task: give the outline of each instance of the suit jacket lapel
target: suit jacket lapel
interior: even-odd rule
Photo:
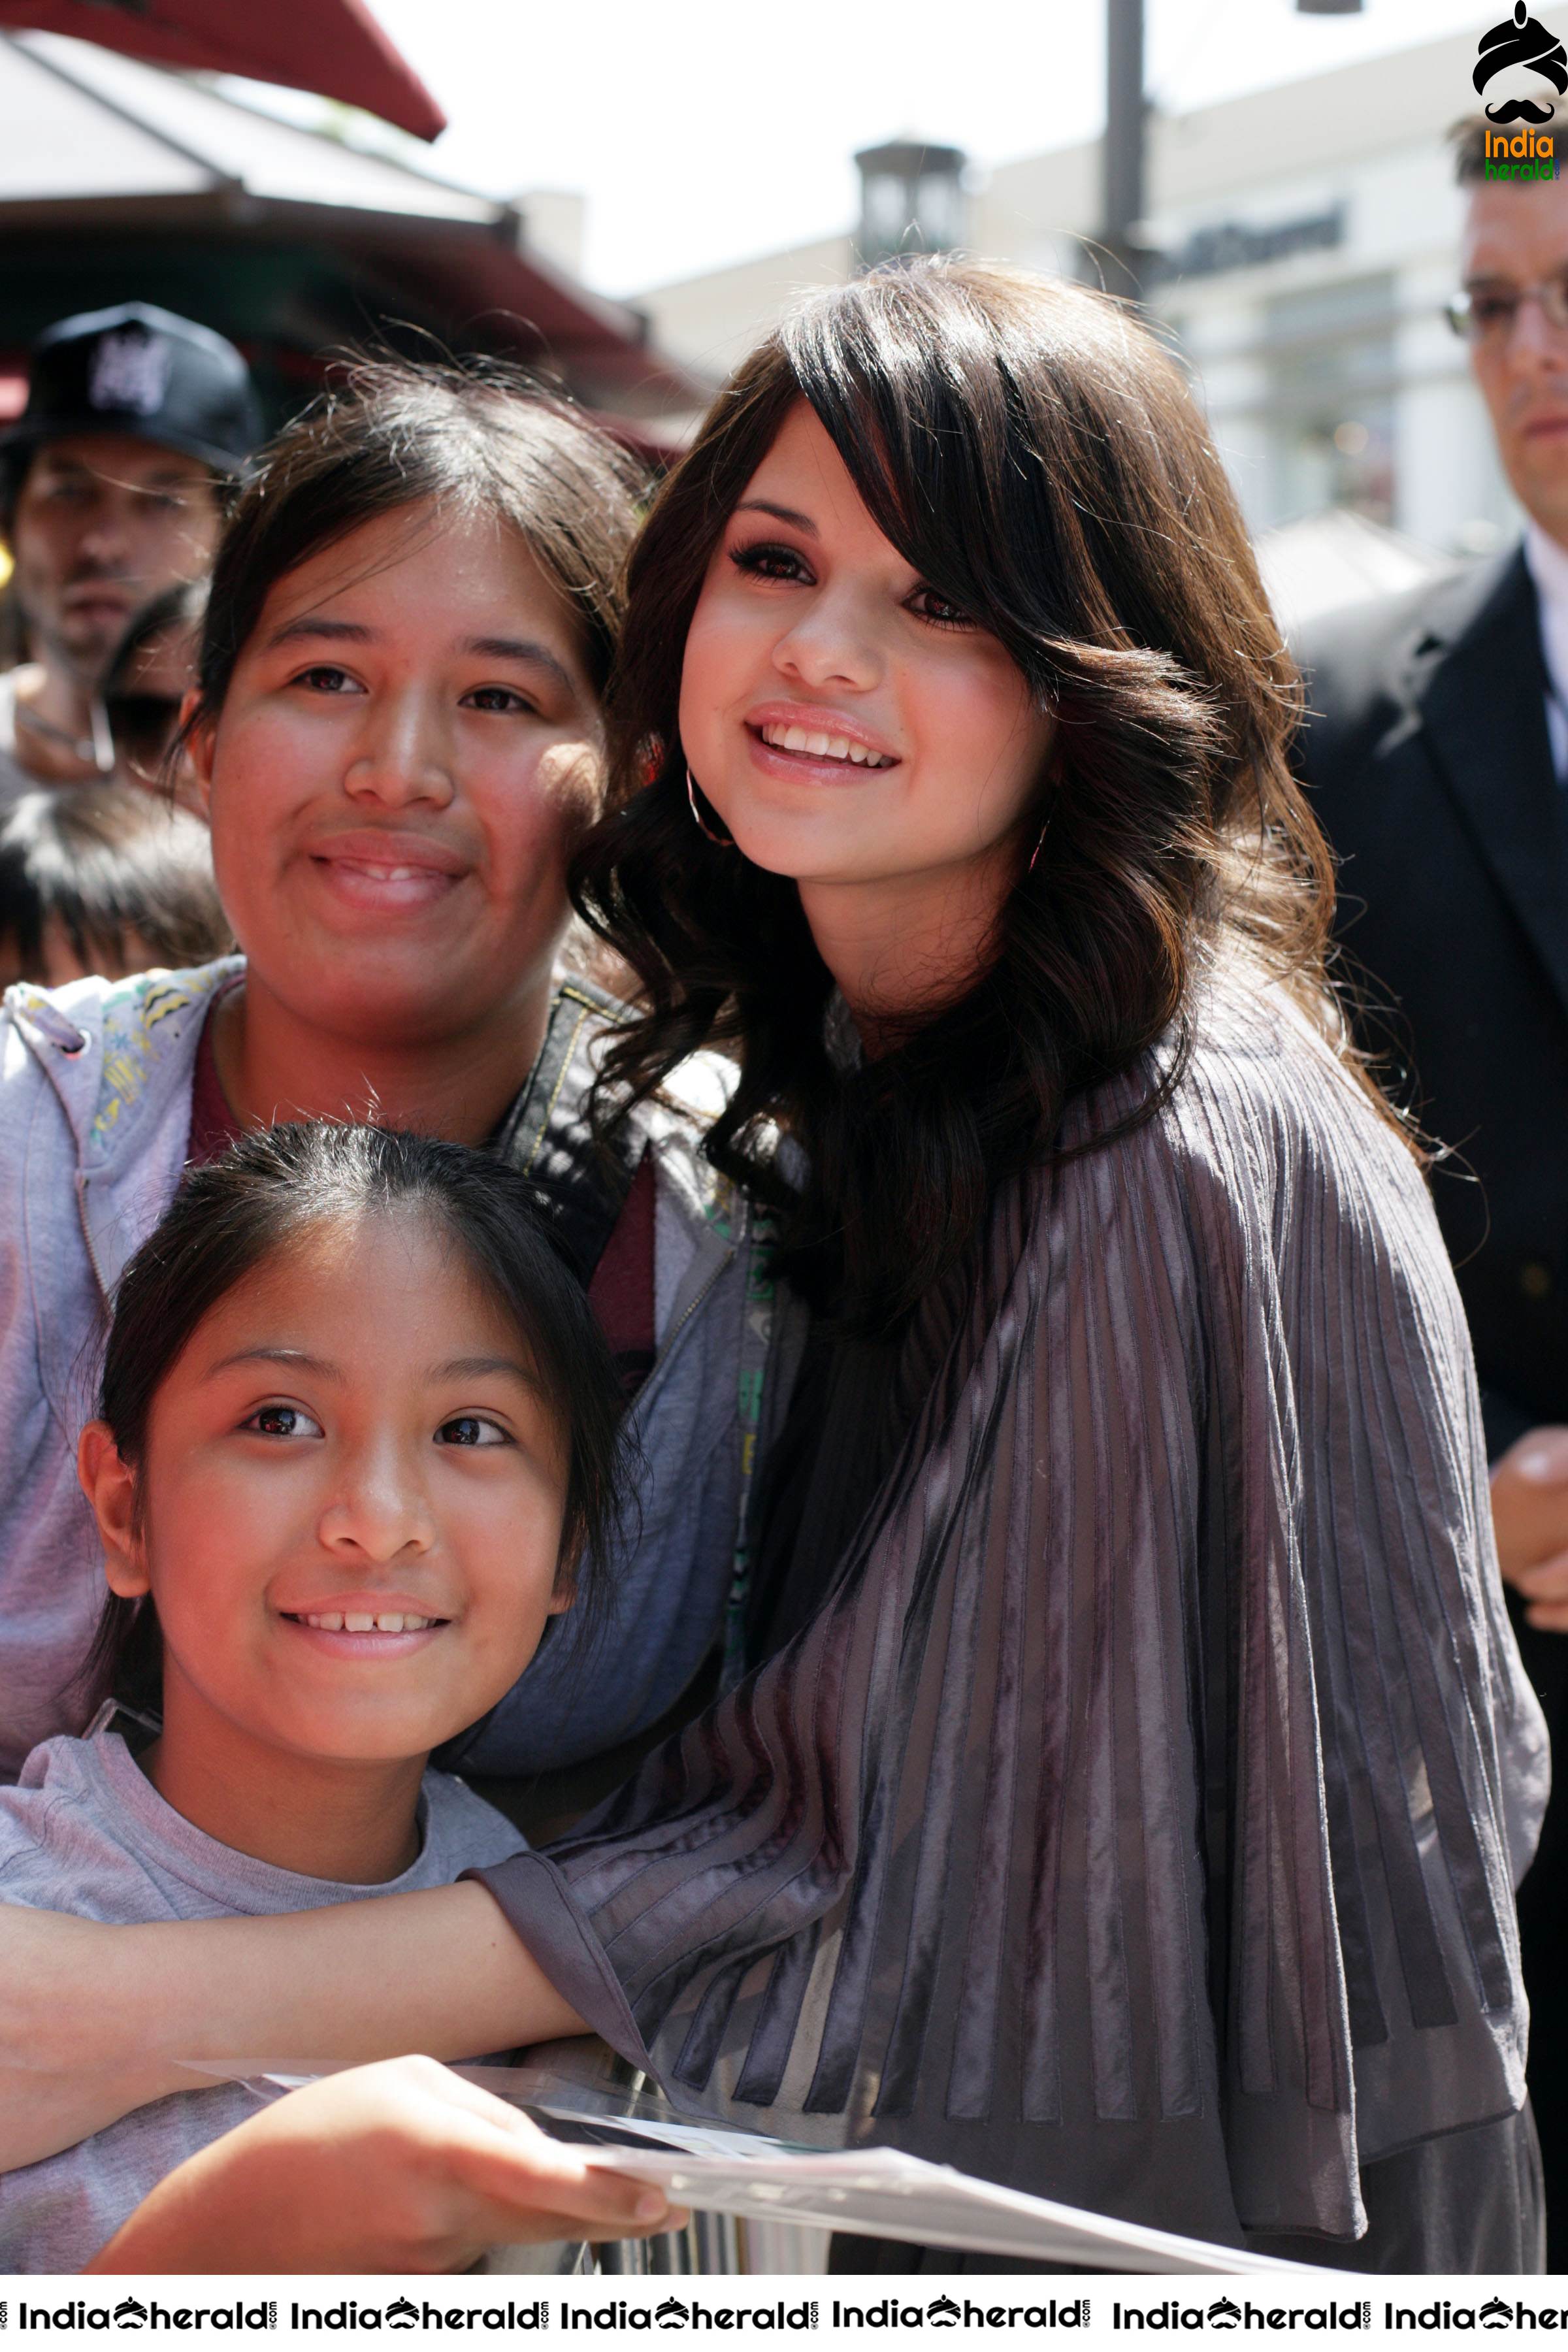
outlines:
[[[1544,709],[1545,681],[1534,588],[1521,551],[1488,580],[1467,579],[1457,586],[1445,629],[1442,614],[1432,615],[1412,657],[1411,692],[1436,764],[1474,832],[1479,849],[1539,954],[1568,1011],[1568,859],[1563,853],[1563,811],[1552,766]]]

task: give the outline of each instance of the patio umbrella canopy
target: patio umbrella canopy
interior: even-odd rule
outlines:
[[[210,70],[302,89],[358,107],[425,140],[434,140],[446,126],[446,118],[360,0],[0,0],[0,27],[61,33],[163,66]]]
[[[683,442],[714,387],[658,350],[637,310],[597,294],[541,248],[531,233],[527,195],[510,205],[412,165],[290,124],[192,78],[51,33],[0,33],[0,421],[22,404],[28,345],[54,320],[132,299],[154,303],[225,332],[248,358],[270,425],[279,424],[316,391],[333,355],[356,347],[490,353],[514,360],[559,384],[635,446],[661,457]]]

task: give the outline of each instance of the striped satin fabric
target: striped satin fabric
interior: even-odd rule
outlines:
[[[785,1649],[672,1742],[548,1858],[526,1855],[482,1875],[521,1935],[595,2028],[689,2104],[816,2146],[883,2141],[1040,2194],[1235,2242],[1249,2232],[1361,2231],[1360,2165],[1521,2105],[1525,2029],[1511,1900],[1545,1801],[1545,1738],[1504,1614],[1489,1531],[1484,1454],[1467,1332],[1420,1170],[1300,1015],[1236,967],[1208,992],[1190,1066],[1152,1124],[1011,1188],[998,1202],[978,1267],[931,1301],[910,1341],[934,1368],[918,1419],[821,1612]],[[1107,1087],[1071,1112],[1064,1141],[1103,1131],[1137,1101],[1146,1073]]]

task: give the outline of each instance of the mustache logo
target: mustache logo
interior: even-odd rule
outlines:
[[[1493,26],[1481,39],[1472,80],[1479,94],[1501,73],[1511,68],[1526,68],[1549,83],[1560,97],[1568,91],[1568,53],[1562,42],[1529,13],[1524,0],[1515,0],[1511,19]],[[1484,109],[1489,120],[1499,126],[1521,121],[1540,126],[1552,120],[1555,109],[1551,102],[1515,98]]]
[[[1542,125],[1553,120],[1554,108],[1551,103],[1538,104],[1523,98],[1503,102],[1496,107],[1489,105],[1484,110],[1488,119],[1500,127],[1520,121],[1534,125]]]

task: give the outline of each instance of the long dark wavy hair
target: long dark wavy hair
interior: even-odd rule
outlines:
[[[1150,1117],[1180,1076],[1197,971],[1225,935],[1287,988],[1350,1058],[1323,967],[1333,900],[1330,855],[1285,763],[1300,698],[1229,483],[1176,362],[1122,307],[1083,288],[979,262],[923,258],[810,298],[741,366],[655,503],[630,563],[626,615],[611,705],[612,799],[574,868],[577,908],[641,975],[647,1009],[616,1044],[605,1075],[640,1097],[704,1043],[728,1046],[741,1066],[734,1097],[707,1139],[709,1157],[779,1211],[783,1266],[816,1307],[859,1331],[889,1328],[951,1267],[975,1234],[999,1179],[1047,1154],[1068,1100],[1171,1040],[1142,1111]],[[805,399],[827,431],[875,522],[926,583],[1001,641],[1057,725],[1026,840],[1050,817],[1041,854],[1001,906],[991,952],[963,993],[877,1059],[846,1073],[824,1036],[832,981],[813,943],[795,886],[706,839],[691,821],[678,720],[683,645],[710,557],[730,515],[794,404]],[[780,1127],[805,1148],[803,1189],[787,1189],[768,1146]]]

